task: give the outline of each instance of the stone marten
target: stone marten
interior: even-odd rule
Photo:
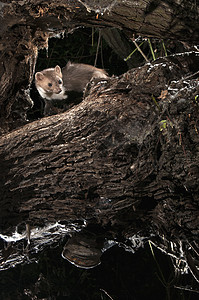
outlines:
[[[46,69],[35,74],[35,84],[38,91],[42,98],[47,100],[60,99],[67,99],[67,91],[83,92],[84,89],[89,81],[93,78],[108,78],[106,71],[87,64],[72,63],[69,61],[65,67],[61,71],[61,69],[58,65],[54,68]]]

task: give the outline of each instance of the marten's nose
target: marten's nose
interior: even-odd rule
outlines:
[[[62,92],[62,89],[61,88],[57,88],[56,90],[56,94],[58,94]]]

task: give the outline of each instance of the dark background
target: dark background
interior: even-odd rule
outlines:
[[[171,299],[180,300],[193,300],[198,299],[198,294],[194,292],[189,291],[190,287],[197,289],[197,285],[193,278],[188,274],[180,275],[179,277],[175,277],[170,258],[154,248],[155,260],[148,243],[146,243],[144,248],[140,248],[133,254],[124,250],[122,247],[115,246],[108,250],[102,255],[101,264],[95,268],[86,270],[77,268],[61,257],[62,247],[49,249],[38,255],[38,262],[24,265],[19,265],[12,269],[0,272],[0,299],[52,299],[65,300],[104,299],[125,300],[156,299],[167,300]]]

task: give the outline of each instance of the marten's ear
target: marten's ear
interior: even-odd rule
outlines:
[[[62,77],[62,74],[61,69],[59,65],[58,64],[55,68],[55,72],[61,77]]]
[[[42,81],[44,77],[43,73],[39,72],[38,71],[35,75],[35,79],[38,81]]]

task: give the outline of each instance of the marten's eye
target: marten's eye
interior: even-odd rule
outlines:
[[[62,84],[62,81],[60,80],[59,79],[58,84]]]
[[[48,86],[51,87],[52,87],[52,83],[48,83]]]

